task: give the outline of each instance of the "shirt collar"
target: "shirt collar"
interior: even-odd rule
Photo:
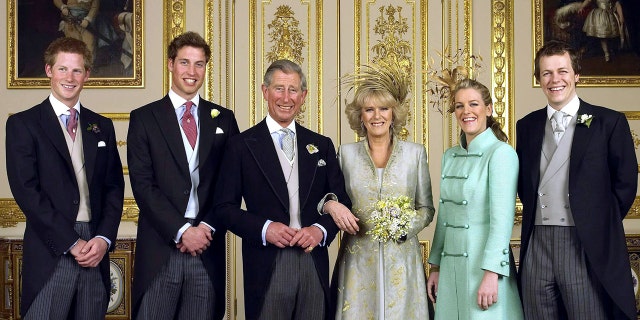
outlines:
[[[266,119],[266,123],[269,130],[270,134],[272,134],[279,131],[279,130],[284,128],[269,115],[271,114],[267,114]],[[296,128],[295,121],[293,121],[286,127],[289,129],[294,132],[294,135],[296,132]]]
[[[563,107],[559,110],[561,111],[568,115],[572,117],[576,116],[577,113],[579,108],[580,103],[579,99],[577,95],[573,95],[575,96]],[[547,105],[547,111],[548,119],[552,119],[551,118],[556,111],[556,110],[549,105]]]
[[[53,94],[49,94],[49,101],[52,105],[53,109],[57,116],[66,115],[70,115],[69,108],[68,106],[67,106],[63,103],[53,96]],[[79,99],[73,107],[77,112],[79,115],[80,111],[80,104]]]
[[[177,109],[183,106],[186,102],[186,100],[180,96],[175,92],[171,89],[170,89],[168,94],[174,108]],[[199,94],[197,94],[189,101],[192,101],[196,107],[199,106]]]

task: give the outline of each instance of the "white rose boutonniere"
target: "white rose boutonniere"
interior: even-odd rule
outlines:
[[[216,109],[212,109],[210,115],[211,113],[211,117],[213,118],[216,118],[220,113],[220,111]]]
[[[309,154],[313,154],[319,152],[319,149],[313,144],[308,144],[306,147],[306,148],[309,153]]]
[[[585,114],[580,114],[582,115],[578,115],[577,120],[576,120],[578,124],[582,124],[589,128],[591,123],[593,119],[593,115]]]

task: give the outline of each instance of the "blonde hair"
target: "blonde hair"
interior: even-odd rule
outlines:
[[[361,120],[362,110],[368,100],[374,99],[381,105],[388,107],[392,109],[392,125],[390,129],[391,134],[398,133],[406,124],[409,111],[408,95],[410,87],[410,82],[409,73],[397,63],[392,63],[381,61],[377,64],[369,65],[363,65],[360,70],[346,75],[342,77],[341,83],[349,86],[348,92],[356,90],[352,101],[346,104],[345,112],[351,129],[355,131],[358,136],[362,137],[366,136],[366,129],[363,125]]]
[[[479,82],[475,80],[471,79],[464,79],[459,81],[451,93],[450,97],[452,97],[448,111],[449,113],[453,113],[455,110],[455,96],[458,91],[464,89],[472,89],[480,93],[483,103],[487,106],[492,105],[492,98],[489,90],[486,86]],[[504,142],[508,142],[508,137],[501,128],[501,124],[490,114],[487,118],[487,127],[491,129],[496,137],[500,140]]]
[[[409,109],[407,103],[401,104],[387,91],[374,89],[366,87],[359,87],[356,92],[352,101],[346,105],[345,111],[350,127],[358,136],[363,137],[367,134],[366,129],[361,122],[362,110],[369,101],[373,100],[379,104],[379,105],[391,108],[392,112],[392,125],[390,128],[391,133],[399,132],[406,123],[408,116]]]

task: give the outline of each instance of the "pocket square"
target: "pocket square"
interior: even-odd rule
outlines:
[[[219,127],[217,127],[216,130],[216,134],[222,134],[225,132]]]
[[[318,167],[321,167],[326,166],[326,162],[322,159],[320,159],[317,164]]]
[[[106,143],[103,141],[99,141],[98,143],[98,147],[106,147]]]

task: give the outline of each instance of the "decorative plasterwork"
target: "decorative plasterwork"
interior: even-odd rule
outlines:
[[[271,63],[277,60],[284,59],[290,60],[300,65],[304,62],[303,50],[308,43],[305,41],[304,36],[299,27],[300,23],[291,7],[286,5],[282,5],[277,7],[276,11],[272,20],[267,26],[269,39],[265,46],[269,48],[266,54],[266,62]],[[304,125],[304,121],[306,110],[306,104],[302,105],[296,117],[297,122]]]
[[[354,40],[354,61],[356,66],[376,61],[376,59],[396,59],[399,63],[407,68],[412,76],[410,111],[410,118],[414,118],[409,125],[409,130],[403,130],[405,139],[409,135],[414,136],[408,140],[423,143],[428,150],[428,113],[426,107],[426,81],[421,79],[421,93],[417,93],[418,73],[414,68],[419,65],[426,70],[427,34],[427,0],[419,1],[419,10],[416,6],[416,1],[405,0],[403,5],[392,6],[378,1],[366,1],[363,8],[363,2],[358,0],[354,2],[355,19],[354,24],[355,33]],[[418,137],[418,119],[421,119],[422,137]],[[379,17],[374,19],[373,15],[378,13]],[[420,101],[416,100],[419,95],[422,99]],[[365,41],[361,41],[364,35]],[[420,102],[420,109],[417,108]],[[419,54],[416,50],[420,50]]]
[[[164,35],[163,48],[166,48],[173,39],[185,31],[186,7],[186,0],[164,0],[164,5],[163,9],[164,15]],[[163,86],[165,94],[169,91],[171,84],[170,72],[165,68],[163,80]],[[168,58],[166,50],[163,49],[163,62],[165,65]]]
[[[311,123],[306,124],[310,129],[322,134],[324,130],[322,125],[323,101],[322,93],[323,81],[323,18],[323,0],[314,0],[315,6],[311,5],[310,1],[301,0],[298,7],[291,5],[292,17],[304,24],[299,28],[304,36],[303,41],[307,44],[301,51],[301,57],[304,58],[302,67],[308,80],[314,79],[315,101],[310,102],[310,95],[307,96],[307,101],[304,106],[309,103],[317,104],[317,125],[313,128]],[[264,108],[264,103],[258,103],[258,93],[255,89],[260,86],[253,83],[262,77],[257,74],[256,67],[259,66],[261,72],[267,69],[268,60],[261,58],[267,56],[267,50],[275,44],[270,40],[265,40],[268,32],[270,22],[278,20],[277,11],[272,15],[268,15],[271,6],[275,6],[274,1],[249,1],[249,8],[249,71],[248,84],[250,95],[250,126],[254,125],[263,115],[258,115],[258,111]],[[302,112],[296,119],[300,122],[306,122],[310,120],[308,112]],[[256,48],[259,44],[261,51],[259,55],[261,61],[257,64]],[[257,44],[257,34],[260,38],[261,43]],[[310,44],[314,44],[316,48],[312,48]]]
[[[492,22],[491,20],[492,32],[491,52],[492,60],[492,91],[494,111],[498,122],[503,126],[503,130],[507,133],[510,142],[514,144],[514,130],[513,85],[512,85],[513,72],[511,67],[513,56],[513,49],[512,45],[513,37],[513,1],[505,0],[493,0],[492,7]]]

